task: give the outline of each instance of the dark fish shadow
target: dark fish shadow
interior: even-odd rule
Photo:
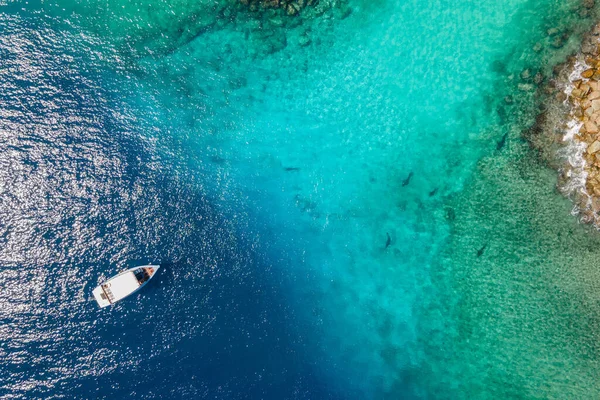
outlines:
[[[501,148],[504,148],[507,142],[508,137],[508,133],[505,133],[502,137],[497,143],[496,150],[499,151],[503,149]]]
[[[412,178],[414,174],[412,171],[411,171],[407,177],[407,178],[404,179],[402,183],[402,187],[404,187],[410,184]]]
[[[481,248],[477,250],[476,256],[479,258],[480,257],[484,254],[486,247],[487,249],[488,243],[485,243]]]

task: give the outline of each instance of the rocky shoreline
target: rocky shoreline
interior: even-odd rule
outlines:
[[[580,50],[577,54],[573,55],[564,63],[554,68],[554,78],[543,89],[543,112],[539,114],[535,126],[525,135],[532,146],[538,150],[541,158],[551,166],[559,171],[558,186],[559,190],[574,202],[573,214],[579,216],[582,222],[589,223],[600,229],[600,22],[583,38]]]

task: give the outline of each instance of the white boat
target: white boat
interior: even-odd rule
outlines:
[[[93,290],[94,297],[98,304],[102,308],[108,306],[134,293],[146,285],[155,274],[160,267],[159,265],[144,265],[126,270],[111,278],[104,283],[100,285]]]

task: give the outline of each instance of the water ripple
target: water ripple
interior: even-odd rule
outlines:
[[[150,398],[178,387],[181,394],[240,393],[248,383],[238,376],[252,376],[266,367],[258,357],[240,365],[235,371],[221,373],[219,379],[193,381],[199,371],[208,370],[212,364],[233,363],[246,348],[250,337],[262,338],[256,346],[284,357],[290,352],[286,330],[270,321],[285,310],[271,298],[273,291],[258,273],[252,251],[234,234],[234,224],[213,207],[203,191],[203,180],[179,162],[174,151],[162,147],[134,124],[135,116],[117,96],[121,77],[106,77],[105,65],[112,52],[94,39],[27,18],[0,14],[0,79],[3,89],[0,93],[0,288],[0,356],[4,361],[0,374],[0,398],[92,398],[112,395],[119,398],[141,390]],[[165,267],[141,297],[130,298],[107,311],[99,309],[89,296],[96,283],[123,268],[144,262],[162,262]],[[147,381],[147,368],[162,372],[140,390],[135,380]],[[133,380],[118,378],[128,373]]]

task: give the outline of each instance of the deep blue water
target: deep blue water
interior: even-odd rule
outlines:
[[[238,226],[217,209],[203,187],[210,178],[194,175],[183,159],[145,140],[130,119],[129,111],[118,97],[117,83],[99,69],[81,71],[81,65],[90,65],[98,55],[98,44],[40,20],[4,16],[2,30],[2,144],[1,229],[2,245],[2,359],[0,396],[4,398],[122,398],[133,395],[140,398],[188,398],[192,397],[249,398],[276,397],[303,398],[336,396],[316,375],[307,341],[288,327],[299,323],[293,309],[282,298],[286,278],[254,243],[250,229]],[[91,288],[120,269],[147,262],[159,262],[165,267],[143,293],[106,310],[99,310],[91,296]]]
[[[545,74],[577,46],[578,36],[592,21],[577,2],[511,0],[504,2],[444,1],[353,1],[310,18],[251,12],[236,3],[123,1],[103,3],[12,3],[0,10],[0,283],[0,398],[267,398],[271,399],[372,398],[593,398],[599,391],[592,378],[597,371],[593,332],[589,310],[571,306],[563,293],[593,293],[587,272],[584,246],[594,247],[598,237],[576,225],[566,201],[553,191],[553,173],[537,163],[519,136],[533,119],[535,85],[518,77],[525,68]],[[143,292],[100,311],[90,295],[93,287],[119,270],[144,263],[160,263],[163,267]]]

